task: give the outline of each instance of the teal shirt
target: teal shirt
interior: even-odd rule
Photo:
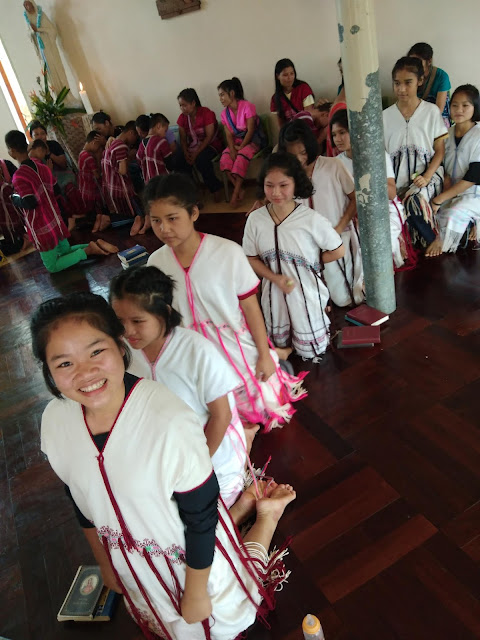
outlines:
[[[426,77],[423,85],[419,87],[417,95],[427,101],[434,104],[436,103],[437,95],[440,92],[447,91],[447,100],[442,115],[444,117],[449,118],[450,91],[451,85],[448,74],[442,68],[437,68],[436,74],[428,95],[429,96],[423,96],[423,87],[428,84],[430,76]]]

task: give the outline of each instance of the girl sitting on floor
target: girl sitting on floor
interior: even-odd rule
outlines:
[[[327,218],[341,237],[345,250],[345,256],[325,265],[324,276],[333,302],[340,307],[361,303],[363,299],[363,269],[359,237],[354,220],[356,213],[356,205],[353,179],[341,161],[336,158],[330,158],[319,155],[317,140],[307,125],[300,121],[293,121],[282,128],[279,135],[279,150],[286,151],[295,155],[304,168],[313,185],[313,195],[303,203]]]
[[[396,194],[395,178],[391,159],[387,152],[385,153],[387,180],[387,187],[389,202],[389,216],[393,257],[394,263],[396,268],[400,268],[404,263],[404,258],[408,241],[406,242],[402,234],[404,227],[405,218],[402,204]],[[349,131],[349,127],[347,111],[345,109],[335,112],[331,122],[331,131],[332,139],[334,144],[341,153],[336,157],[341,160],[353,179],[353,168],[352,149]]]
[[[89,214],[94,217],[95,221],[92,230],[94,233],[102,230],[109,226],[110,222],[108,212],[105,208],[102,186],[101,165],[101,156],[106,144],[106,138],[91,130],[87,136],[85,145],[79,155],[78,162],[79,173],[78,178],[79,189],[86,209]]]
[[[169,144],[166,138],[166,134],[168,130],[169,122],[167,118],[161,113],[151,114],[149,122],[150,128],[147,136],[143,138],[140,142],[136,157],[141,169],[145,185],[152,177],[166,173],[173,169],[173,155]]]
[[[386,150],[390,155],[393,165],[398,196],[403,202],[408,225],[413,241],[426,247],[425,256],[439,255],[441,251],[433,244],[436,237],[435,225],[430,200],[442,192],[444,172],[442,164],[445,150],[445,141],[448,131],[437,106],[424,101],[417,97],[417,90],[423,79],[423,68],[420,59],[412,57],[404,57],[397,61],[392,71],[393,87],[398,102],[384,110],[383,117]]]
[[[184,174],[173,174],[155,177],[146,187],[144,199],[150,212],[153,232],[165,245],[150,256],[147,264],[155,266],[174,279],[176,284],[172,306],[182,314],[184,326],[199,332],[215,344],[237,375],[237,385],[234,391],[238,411],[244,426],[260,423],[268,431],[289,421],[294,411],[291,403],[305,396],[301,381],[305,374],[295,377],[280,370],[277,354],[269,348],[264,322],[256,294],[259,282],[240,246],[234,242],[212,235],[200,233],[193,226],[199,216],[198,195],[194,184]]]
[[[313,91],[307,83],[297,78],[294,63],[289,59],[285,58],[280,60],[276,63],[274,72],[275,82],[275,92],[271,99],[270,108],[271,113],[276,111],[280,127],[294,118],[296,114],[305,110],[312,111],[315,102]]]
[[[242,84],[238,78],[234,77],[221,83],[217,88],[220,101],[224,109],[221,114],[221,119],[226,136],[227,148],[223,151],[220,161],[220,169],[226,172],[234,188],[230,202],[233,209],[243,200],[244,194],[242,187],[251,160],[265,144],[265,140],[258,115],[254,104],[245,100]]]
[[[86,259],[91,255],[105,255],[118,252],[118,248],[103,240],[72,246],[68,242],[69,232],[62,219],[55,195],[55,189],[58,189],[54,176],[48,167],[37,160],[29,158],[26,137],[22,132],[14,130],[6,134],[5,143],[11,157],[21,164],[14,174],[12,181],[15,191],[14,204],[23,211],[24,217],[29,239],[39,252],[43,263],[47,270],[52,273],[63,270]]]
[[[135,122],[136,129],[139,136],[140,140],[142,140],[148,136],[151,126],[151,121],[152,113],[150,116],[143,114],[138,116]],[[169,128],[168,128],[165,134],[165,137],[168,143],[173,154],[175,154],[177,150],[177,146],[174,132]]]
[[[77,515],[100,569],[105,585],[124,595],[130,612],[147,639],[184,640],[230,640],[238,636],[254,622],[258,611],[262,616],[274,606],[274,591],[287,577],[280,552],[268,553],[270,542],[286,505],[296,497],[290,485],[277,485],[269,495],[256,500],[254,494],[244,494],[242,510],[256,510],[256,521],[242,541],[231,515],[219,497],[218,485],[199,419],[187,405],[160,383],[138,378],[125,372],[130,356],[128,347],[123,341],[123,327],[108,304],[101,296],[77,291],[65,297],[48,300],[38,308],[31,321],[33,351],[42,366],[47,387],[54,396],[42,415],[41,447],[74,502]]]
[[[179,327],[181,316],[172,306],[174,285],[173,280],[154,267],[141,266],[128,269],[114,278],[110,286],[110,303],[125,329],[125,338],[132,348],[132,362],[127,370],[136,376],[161,382],[193,409],[201,421],[222,497],[228,507],[232,506],[243,490],[246,459],[246,446],[245,433],[238,416],[232,392],[237,385],[237,376],[215,347],[204,337],[193,331]]]
[[[260,195],[265,195],[270,204],[251,213],[247,220],[243,241],[243,248],[255,273],[262,279],[262,308],[270,340],[278,347],[293,347],[296,353],[305,359],[316,359],[324,353],[329,343],[329,319],[326,313],[329,293],[322,276],[323,265],[343,258],[345,252],[341,238],[328,220],[303,204],[296,203],[295,198],[308,199],[314,190],[298,159],[290,153],[279,152],[271,155],[265,162],[258,180]]]
[[[180,143],[181,148],[177,152],[175,158],[175,167],[177,171],[191,175],[194,167],[199,171],[206,186],[210,193],[214,194],[215,200],[220,201],[222,194],[222,184],[215,174],[215,168],[212,161],[222,152],[224,145],[220,133],[215,113],[209,108],[203,106],[194,88],[186,88],[179,93],[178,102],[182,112],[177,121],[179,129]]]
[[[444,252],[455,252],[471,224],[475,230],[471,235],[476,241],[476,249],[480,240],[480,124],[480,101],[478,88],[467,83],[458,87],[453,93],[451,103],[451,117],[455,124],[450,130],[446,141],[445,158],[445,169],[447,176],[444,190],[432,199],[431,204],[440,233],[434,243],[435,247],[434,253],[440,250]]]

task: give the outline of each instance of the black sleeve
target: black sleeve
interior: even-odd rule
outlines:
[[[169,172],[173,171],[174,167],[174,154],[172,153],[164,159],[164,162],[166,167]]]
[[[57,181],[54,185],[54,194],[57,196],[63,195],[62,194],[61,190],[58,184],[58,182]]]
[[[480,185],[480,162],[471,162],[469,167],[463,179],[466,181],[472,182],[476,185]]]
[[[219,487],[216,475],[213,471],[207,481],[199,487],[186,493],[174,493],[174,497],[177,502],[181,519],[185,526],[186,550],[186,561],[188,566],[194,569],[206,569],[212,564],[215,547],[215,533],[218,520],[218,509]]]
[[[16,172],[17,168],[11,161],[7,160],[5,160],[5,163],[9,172],[11,177],[13,177],[14,173]]]
[[[16,207],[29,210],[31,209],[35,209],[37,205],[37,200],[35,195],[31,194],[22,198],[19,194],[14,193],[11,197],[13,203]]]
[[[68,485],[64,484],[66,495],[69,497],[73,504],[74,510],[78,521],[82,528],[95,528],[95,525],[90,522],[83,514],[78,507],[73,498],[70,490]]]
[[[47,143],[50,153],[54,153],[53,154],[58,156],[63,155],[65,155],[65,152],[63,148],[57,141],[53,140],[48,140]]]

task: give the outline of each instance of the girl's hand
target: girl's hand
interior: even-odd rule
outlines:
[[[430,179],[427,180],[423,175],[419,175],[413,180],[413,184],[417,187],[419,188],[426,187],[430,181]]]
[[[235,145],[234,148],[237,152],[242,148],[241,145]]]
[[[211,600],[207,592],[201,595],[190,596],[184,593],[181,602],[181,611],[183,619],[189,624],[193,624],[209,618],[212,612],[212,607]]]
[[[436,214],[440,208],[441,205],[437,204],[434,204],[431,200],[430,202],[431,207],[434,215],[435,214]]]
[[[102,565],[100,566],[102,578],[106,587],[107,587],[119,594],[123,593],[122,589],[116,578],[113,570],[110,564],[106,565]]]
[[[230,158],[231,156],[232,161],[236,161],[235,160],[237,156],[237,152],[236,148],[233,148],[229,150]]]
[[[266,382],[270,377],[276,370],[275,364],[272,358],[269,353],[267,355],[259,357],[257,361],[256,368],[256,378],[260,381]]]
[[[275,277],[274,283],[284,294],[288,294],[292,292],[296,285],[296,282],[288,277],[280,274]]]

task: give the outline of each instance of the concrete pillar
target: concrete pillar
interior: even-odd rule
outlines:
[[[339,35],[349,121],[349,128],[352,147],[356,194],[365,282],[367,304],[386,313],[392,313],[396,307],[391,241],[389,220],[385,154],[376,31],[373,0],[336,0]]]

